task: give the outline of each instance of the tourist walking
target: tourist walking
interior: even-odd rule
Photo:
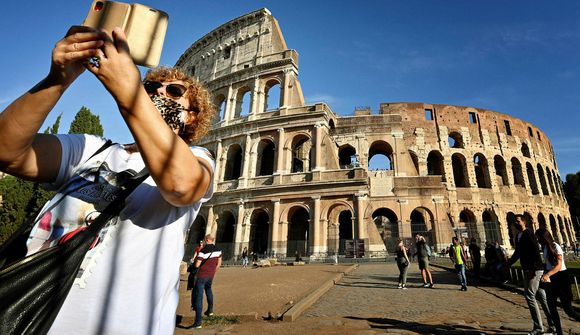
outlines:
[[[212,285],[213,279],[220,267],[222,262],[222,251],[214,245],[215,238],[209,234],[205,236],[205,246],[199,253],[194,266],[199,269],[198,270],[195,286],[196,299],[195,310],[195,321],[192,327],[195,328],[202,328],[202,322],[203,298],[203,293],[205,290],[208,306],[205,315],[208,316],[213,316],[213,298]]]
[[[467,291],[467,281],[466,276],[465,269],[468,259],[467,253],[466,253],[464,248],[460,244],[458,237],[452,237],[452,246],[450,249],[449,256],[454,265],[455,268],[458,274],[459,279],[461,287],[460,290],[463,291]]]
[[[410,262],[408,257],[407,250],[401,238],[397,239],[396,253],[396,257],[397,265],[399,270],[398,289],[407,289],[406,286],[407,273]]]
[[[249,262],[248,255],[248,250],[245,246],[242,252],[242,266],[246,269]]]
[[[546,262],[545,267],[545,271],[540,280],[542,285],[546,292],[548,305],[550,312],[550,316],[553,322],[557,334],[562,335],[563,333],[560,319],[557,307],[557,299],[560,298],[561,305],[567,315],[573,318],[577,321],[580,321],[580,314],[575,311],[572,305],[572,296],[571,285],[564,259],[564,254],[563,250],[554,240],[549,231],[544,228],[539,228],[535,234],[539,242],[543,248],[543,254]]]
[[[416,252],[419,268],[420,269],[423,281],[423,287],[433,288],[434,286],[431,273],[429,269],[429,251],[428,253],[426,242],[424,237],[418,234],[417,234],[415,238],[416,242]]]
[[[524,216],[519,214],[516,217],[516,222],[515,226],[518,232],[515,242],[515,251],[507,263],[512,266],[519,258],[524,277],[524,295],[529,308],[533,323],[533,330],[530,334],[534,335],[544,333],[544,328],[538,304],[539,302],[548,320],[549,329],[548,332],[553,332],[553,324],[547,302],[545,291],[539,287],[540,279],[543,274],[543,265],[540,253],[538,240],[530,228],[527,228]]]
[[[475,278],[479,279],[480,275],[481,263],[481,249],[477,243],[477,242],[476,238],[471,238],[469,246],[469,251],[471,258],[473,266],[473,267],[472,271]]]

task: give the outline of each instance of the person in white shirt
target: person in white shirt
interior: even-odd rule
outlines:
[[[539,228],[535,233],[539,242],[543,248],[543,253],[546,264],[545,271],[540,280],[546,291],[548,306],[550,310],[550,314],[558,335],[563,335],[561,323],[557,308],[557,299],[560,298],[562,306],[567,315],[573,318],[577,321],[580,321],[580,314],[575,311],[572,305],[572,296],[571,285],[564,259],[564,253],[561,247],[556,243],[548,230],[544,228]]]

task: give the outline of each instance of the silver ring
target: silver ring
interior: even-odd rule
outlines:
[[[100,56],[96,55],[92,57],[88,61],[90,65],[97,68],[100,68]]]

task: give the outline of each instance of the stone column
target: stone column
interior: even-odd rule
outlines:
[[[243,188],[247,188],[248,172],[250,163],[251,151],[251,134],[247,133],[245,143],[244,156],[242,174],[240,178],[240,183],[239,187]]]
[[[320,196],[313,196],[312,198],[314,203],[313,206],[312,234],[312,239],[311,256],[316,256],[320,251],[320,211],[321,203]]]
[[[272,199],[273,205],[273,212],[271,221],[272,225],[270,230],[271,234],[270,239],[270,244],[271,246],[270,248],[277,256],[280,251],[279,238],[279,227],[280,203],[280,199]]]
[[[318,171],[323,169],[321,162],[322,158],[322,129],[323,125],[320,123],[316,123],[315,126],[315,159],[313,171]]]
[[[285,131],[284,128],[278,128],[278,140],[276,145],[277,153],[276,170],[274,174],[282,174],[284,171],[283,161],[284,151]]]
[[[238,206],[238,216],[237,216],[235,233],[234,248],[233,253],[236,260],[238,255],[240,251],[238,246],[242,245],[243,241],[242,239],[243,237],[244,214],[244,199],[240,199],[240,203]]]
[[[364,219],[364,206],[365,208],[367,194],[364,193],[360,193],[356,195],[356,199],[357,211],[356,216],[358,228],[358,239],[366,239],[367,237],[366,229]]]
[[[207,221],[206,223],[205,234],[211,234],[215,239],[217,230],[217,225],[214,221],[214,215],[213,206],[209,206],[208,211]]]
[[[285,109],[289,106],[290,102],[290,95],[291,97],[290,90],[290,83],[292,76],[291,77],[291,72],[289,69],[285,69],[284,72],[284,80],[282,84],[283,85],[283,89],[281,93],[283,94],[282,101],[283,102],[281,108],[285,108]]]
[[[254,81],[251,93],[250,111],[248,116],[248,120],[254,120],[257,116],[258,113],[262,111],[262,108],[260,108],[261,104],[261,98],[260,81],[257,75],[254,79]]]
[[[236,97],[233,95],[235,94],[233,89],[231,85],[228,88],[228,90],[225,109],[224,112],[224,125],[226,125],[234,118],[236,105]]]
[[[222,168],[223,163],[221,160],[222,155],[223,157],[222,148],[222,143],[221,139],[217,139],[217,147],[215,160],[216,164],[214,172],[213,185],[214,192],[217,191],[217,187],[219,182],[223,179]]]

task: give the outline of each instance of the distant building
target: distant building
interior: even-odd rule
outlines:
[[[217,162],[214,184],[215,196],[202,209],[189,234],[188,253],[204,233],[216,233],[216,241],[226,252],[226,258],[239,255],[245,245],[253,252],[292,258],[298,253],[313,260],[336,254],[349,255],[353,247],[359,251],[358,256],[380,257],[391,251],[397,237],[409,238],[417,233],[423,234],[438,251],[449,244],[452,236],[476,237],[480,242],[492,240],[509,247],[513,243],[515,214],[524,213],[533,227],[546,226],[558,241],[569,244],[576,240],[551,143],[546,135],[532,124],[505,114],[479,108],[421,103],[383,103],[374,115],[368,107],[356,109],[353,116],[339,116],[324,102],[306,105],[298,77],[298,52],[287,47],[278,23],[267,9],[261,9],[225,23],[198,40],[182,54],[176,65],[205,82],[213,92],[220,114],[208,136],[199,144],[212,150]],[[372,158],[382,158],[383,166],[369,168]]]

